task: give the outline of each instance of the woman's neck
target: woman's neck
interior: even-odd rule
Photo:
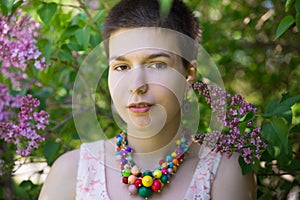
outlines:
[[[169,146],[170,142],[172,142],[175,138],[179,136],[180,138],[180,119],[175,119],[165,125],[159,132],[155,133],[156,134],[151,133],[151,130],[147,130],[145,129],[145,131],[148,131],[150,136],[152,137],[139,137],[141,131],[144,131],[144,130],[139,130],[135,128],[131,127],[128,127],[128,134],[127,139],[128,137],[129,146],[133,148],[135,152],[140,154],[147,153],[156,152],[165,148]],[[142,134],[145,135],[145,133]]]
[[[128,144],[134,151],[133,155],[135,162],[139,163],[139,166],[144,169],[150,169],[158,166],[159,160],[164,159],[168,155],[172,153],[176,149],[176,145],[175,141],[183,136],[182,135],[180,124],[180,119],[176,119],[176,121],[174,120],[170,123],[166,124],[162,130],[158,133],[151,137],[147,138],[139,138],[138,135],[139,135],[138,130],[133,129],[130,127],[128,127],[128,134],[127,136],[128,140]]]

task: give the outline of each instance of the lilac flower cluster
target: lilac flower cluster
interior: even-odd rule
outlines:
[[[3,121],[7,122],[14,114],[13,109],[21,107],[20,106],[20,100],[21,100],[20,96],[17,96],[15,97],[9,94],[9,90],[4,84],[0,84],[0,122]]]
[[[29,64],[33,64],[37,70],[45,69],[44,68],[49,65],[46,62],[45,57],[41,57],[41,52],[37,49],[35,37],[37,37],[40,26],[38,23],[31,19],[29,15],[23,15],[21,10],[17,10],[14,15],[12,15],[5,17],[0,12],[0,63],[3,62],[0,66],[2,74],[6,77],[9,78],[14,87],[19,88],[22,86],[22,81],[28,78],[25,72],[26,69]]]
[[[17,123],[10,122],[3,118],[0,122],[0,139],[8,143],[13,143],[17,148],[16,152],[22,156],[29,156],[32,150],[38,148],[39,142],[44,141],[44,138],[40,135],[38,133],[39,130],[44,130],[46,125],[49,123],[48,118],[49,117],[48,113],[42,110],[38,112],[36,111],[40,104],[39,99],[33,98],[31,94],[20,98],[20,105],[19,107],[20,111],[17,117],[19,122]]]
[[[209,146],[214,150],[226,155],[231,156],[233,152],[238,152],[244,159],[245,163],[249,164],[254,161],[255,158],[259,159],[261,155],[260,152],[267,146],[266,141],[261,137],[260,128],[255,125],[256,115],[257,110],[252,103],[247,103],[243,97],[238,94],[233,96],[218,86],[209,85],[203,82],[198,82],[194,84],[194,89],[198,91],[200,95],[204,96],[206,101],[212,109],[212,111],[216,116],[219,123],[224,126],[223,131],[214,131],[211,133],[199,134],[193,139],[200,143],[204,143]]]

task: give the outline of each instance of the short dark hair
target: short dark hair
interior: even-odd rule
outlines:
[[[180,0],[173,0],[171,8],[167,16],[162,18],[160,11],[160,6],[158,0],[123,0],[114,6],[107,17],[103,27],[103,39],[108,39],[112,33],[116,31],[121,28],[127,28],[150,27],[158,27],[170,29],[180,32],[192,38],[198,42],[200,42],[201,38],[201,31],[199,27],[199,22],[194,16],[192,11]]]
[[[172,5],[169,12],[167,16],[161,16],[160,7],[158,0],[122,0],[112,8],[104,23],[102,33],[103,40],[109,40],[111,34],[117,31],[122,28],[156,27],[165,28],[177,31],[188,36],[194,40],[199,43],[201,39],[201,32],[198,20],[194,17],[193,13],[188,6],[183,3],[182,0],[173,0]]]
[[[160,15],[160,6],[158,0],[122,0],[114,6],[107,17],[103,27],[103,39],[108,39],[113,32],[121,28],[127,28],[150,27],[158,27],[170,29],[180,32],[194,39],[195,41],[200,42],[201,38],[201,31],[199,27],[199,22],[194,16],[192,11],[180,0],[173,0],[171,8],[166,18]]]

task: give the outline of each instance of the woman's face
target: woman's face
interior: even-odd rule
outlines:
[[[183,65],[181,57],[169,51],[173,48],[174,43],[174,39],[159,41],[161,45],[165,47],[164,49],[152,48],[151,43],[156,43],[160,33],[154,36],[152,32],[145,31],[139,42],[139,35],[133,38],[126,38],[131,41],[143,43],[145,35],[147,40],[144,46],[139,44],[139,48],[134,49],[130,48],[121,51],[120,48],[124,49],[124,44],[117,39],[118,43],[111,42],[110,48],[109,69],[109,89],[115,107],[118,113],[127,124],[127,126],[139,130],[147,130],[154,133],[159,132],[162,128],[176,119],[180,118],[180,107],[187,83],[186,79],[187,73]],[[122,34],[123,29],[117,32],[117,34]],[[140,46],[145,47],[140,49]]]

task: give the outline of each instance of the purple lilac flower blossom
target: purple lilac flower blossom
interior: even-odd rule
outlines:
[[[257,110],[252,103],[247,103],[242,96],[238,94],[233,96],[217,86],[209,85],[203,82],[198,82],[194,84],[194,89],[198,91],[200,95],[204,96],[206,101],[210,106],[212,110],[216,115],[217,119],[224,127],[223,131],[214,131],[211,133],[205,133],[197,134],[193,139],[200,144],[204,144],[210,147],[215,151],[225,154],[230,157],[233,152],[238,152],[247,164],[254,162],[254,159],[259,159],[261,150],[265,149],[267,145],[266,141],[261,135],[261,129],[255,125],[255,123]],[[242,119],[248,114],[254,115],[248,119]]]
[[[20,103],[19,108],[20,110],[17,116],[18,120],[18,123],[11,122],[3,118],[0,122],[0,139],[8,143],[13,143],[16,147],[16,153],[22,156],[29,156],[32,150],[38,148],[40,142],[45,140],[41,135],[37,134],[39,130],[44,130],[46,126],[49,122],[48,120],[49,114],[43,110],[39,111],[36,111],[40,104],[39,100],[33,97],[29,93],[28,95],[20,98]],[[9,98],[9,94],[6,94]],[[0,99],[0,105],[1,103],[1,97]]]
[[[21,82],[29,78],[25,72],[29,64],[33,64],[36,69],[41,70],[48,66],[45,58],[41,56],[41,52],[37,48],[35,39],[38,35],[38,31],[40,28],[40,24],[31,19],[29,15],[24,15],[20,9],[13,15],[5,17],[0,12],[0,62],[3,65],[0,65],[0,69],[3,75],[9,79],[15,88],[19,88],[24,87]],[[26,87],[30,87],[27,84]]]

